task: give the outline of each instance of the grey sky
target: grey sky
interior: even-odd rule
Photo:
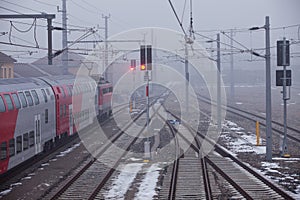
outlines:
[[[168,28],[181,31],[179,25],[169,4],[168,0],[67,0],[68,24],[77,26],[90,27],[104,26],[104,22],[102,15],[111,15],[109,22],[109,34],[115,34],[128,29],[153,26]],[[266,15],[270,15],[271,27],[283,27],[289,25],[300,24],[300,0],[193,0],[194,30],[228,29],[235,28],[247,28],[253,26],[263,26]],[[22,13],[36,13],[38,11],[56,14],[55,22],[61,22],[61,13],[57,12],[57,5],[61,7],[61,0],[0,0],[0,6]],[[189,0],[186,1],[186,7],[184,12],[185,0],[172,0],[175,8],[180,18],[183,18],[183,24],[186,30],[189,22]],[[297,27],[293,29],[283,29],[274,31],[272,38],[273,42],[286,34],[287,37],[298,39]],[[257,47],[261,47],[264,43],[263,38],[263,34],[258,35],[254,33],[249,40],[249,32],[245,41],[245,45],[255,45],[256,38],[262,42],[257,42]],[[46,28],[38,28],[37,32],[39,45],[46,48]],[[20,34],[13,30],[13,35],[20,37],[33,44],[34,44],[33,33]],[[61,32],[54,32],[54,49],[61,49]],[[0,32],[8,32],[10,26],[9,22],[0,21]],[[67,36],[72,41],[83,33],[73,32]],[[17,14],[0,8],[0,13],[5,14]],[[0,41],[8,42],[8,35],[0,36]],[[0,44],[0,50],[6,50],[11,48],[9,46]],[[24,29],[30,25],[15,24]],[[28,44],[16,39],[12,39],[17,43]],[[20,20],[21,22],[32,23],[32,20]],[[46,25],[46,23],[39,20],[38,25]],[[31,57],[42,57],[41,53]],[[99,34],[103,37],[103,31],[99,30]],[[38,51],[45,55],[46,51]],[[208,35],[216,33],[205,33]],[[55,24],[55,26],[60,26],[60,24]],[[14,47],[13,49],[22,49]],[[10,54],[9,51],[4,53]],[[76,28],[70,26],[68,28]],[[26,60],[19,59],[25,62]]]

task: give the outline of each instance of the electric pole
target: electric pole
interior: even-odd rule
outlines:
[[[266,16],[265,21],[265,27],[264,25],[265,30],[266,42],[266,53],[265,57],[266,61],[266,138],[267,136],[266,143],[266,160],[268,161],[272,161],[272,119],[271,112],[272,114],[271,97],[271,64],[270,45],[270,31],[269,16]]]
[[[66,0],[62,0],[62,24],[63,28],[62,33],[62,48],[64,51],[62,53],[62,57],[61,57],[63,68],[63,75],[66,75],[68,72],[68,57],[67,40],[67,15],[66,4]]]
[[[220,49],[220,35],[218,32],[217,37],[217,122],[218,132],[219,134],[222,130],[221,119],[221,66]]]
[[[101,15],[103,16],[101,17],[105,19],[105,39],[104,43],[105,42],[104,63],[104,67],[103,72],[104,70],[104,77],[106,81],[108,78],[108,65],[107,67],[108,63],[108,41],[107,43],[108,37],[108,20],[110,17],[110,15],[108,16]]]
[[[231,48],[230,65],[230,91],[231,101],[234,102],[235,102],[235,89],[234,72],[234,66],[233,49],[233,30],[231,30],[230,34],[231,40],[230,45],[231,43]]]

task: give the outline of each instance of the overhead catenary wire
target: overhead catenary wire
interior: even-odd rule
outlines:
[[[12,21],[10,21],[11,27],[10,25],[9,35],[9,39],[10,43],[12,43],[11,39],[12,35],[11,32],[12,34],[12,28],[13,28],[18,31],[22,33],[26,33],[29,32],[34,26],[34,38],[36,47],[40,46],[39,45],[37,40],[36,29],[36,19],[34,19],[32,24],[28,29],[24,30],[22,30],[18,28],[14,25],[13,25]]]
[[[52,4],[48,3],[38,0],[32,0],[38,3],[46,5],[52,7],[57,7],[57,5]]]
[[[172,0],[168,0],[168,1],[170,5],[177,20],[180,26],[180,27],[182,30],[185,36],[187,36],[186,31],[185,31],[181,22],[179,18],[173,5],[171,1]]]
[[[26,17],[26,14],[20,12],[7,8],[6,8],[2,6],[0,6],[0,9],[2,9],[15,13],[22,15],[25,15]],[[67,24],[68,27],[72,27],[79,28],[87,29],[91,27],[78,26],[80,25]],[[55,24],[63,25],[62,24],[61,22],[54,21],[54,19],[52,23]],[[42,19],[40,20],[46,21],[46,19]],[[37,13],[41,13],[40,11]]]
[[[29,32],[36,23],[36,18],[34,18],[33,22],[29,28],[25,30],[22,30],[18,28],[14,25],[12,21],[10,21],[11,26],[16,30],[22,33],[24,33]]]
[[[18,44],[10,42],[4,42],[0,41],[0,44],[8,45],[12,46],[16,46],[20,47],[36,49],[43,50],[47,50],[49,49],[45,47],[35,46],[28,45],[22,44]],[[92,34],[94,34],[94,31],[90,30],[89,31],[85,33],[81,36],[78,38],[66,48],[61,50],[54,49],[52,50],[59,52],[57,53],[62,53],[63,51],[76,44],[77,42],[82,40],[88,37]],[[24,40],[25,42],[29,43],[28,41]],[[21,40],[23,39],[18,38]],[[14,37],[16,36],[11,36]]]
[[[220,44],[222,44],[226,46],[231,47],[238,50],[243,53],[244,51],[245,53],[245,49],[237,48],[239,47],[233,46],[231,45],[220,41]],[[199,33],[195,32],[195,34],[207,39],[210,41],[218,42],[217,41],[217,40],[212,38]]]
[[[185,0],[184,3],[184,5],[181,19],[181,23],[183,23],[184,14],[185,12],[186,4],[187,0]]]

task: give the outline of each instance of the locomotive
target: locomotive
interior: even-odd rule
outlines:
[[[9,170],[34,156],[50,149],[57,143],[90,125],[96,118],[102,118],[111,114],[111,101],[113,89],[112,84],[102,79],[87,77],[78,77],[68,75],[64,76],[57,76],[33,78],[0,79],[0,175],[5,173]]]

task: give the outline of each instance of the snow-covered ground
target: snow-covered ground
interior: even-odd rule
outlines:
[[[235,123],[230,121],[226,121],[223,125],[223,131],[220,137],[224,140],[227,147],[233,154],[237,155],[238,153],[247,152],[257,154],[266,154],[266,146],[256,146],[256,134],[251,132],[246,132],[243,128],[239,126]],[[297,185],[295,191],[294,189],[296,199],[300,199],[300,187],[299,174],[282,173],[282,171],[286,171],[288,170],[286,166],[280,166],[280,162],[290,163],[293,162],[300,162],[300,158],[286,158],[274,157],[272,162],[261,162],[261,167],[260,171],[268,177],[278,183],[282,185]],[[260,137],[260,144],[265,144],[265,140]]]
[[[159,170],[161,170],[161,169],[158,164],[153,164],[148,168],[146,174],[139,187],[139,190],[135,197],[136,200],[143,200],[152,199],[156,194],[157,196],[157,191],[155,190],[157,185],[157,183],[159,176]]]
[[[113,181],[112,186],[105,196],[105,199],[124,199],[124,197],[130,186],[134,180],[138,172],[141,170],[144,163],[131,163],[122,167],[121,172],[115,180]]]
[[[130,163],[123,166],[119,175],[113,181],[109,190],[106,194],[104,194],[105,199],[124,199],[126,194],[129,189],[134,183],[135,180],[138,173],[142,173],[142,177],[138,185],[137,192],[134,197],[134,199],[139,200],[143,200],[152,199],[157,193],[156,189],[160,169],[159,164],[149,164],[138,162],[140,163]],[[130,159],[131,161],[137,159]]]
[[[256,146],[257,141],[256,134],[251,132],[245,132],[244,128],[240,127],[236,124],[233,122],[229,121],[225,121],[223,125],[223,129],[227,130],[226,131],[222,133],[220,137],[224,138],[227,142],[227,146],[232,152],[236,154],[240,152],[252,152],[258,154],[265,154],[266,152],[266,147],[264,146]],[[260,144],[264,144],[265,140],[261,138],[259,138],[260,142]],[[233,138],[231,132],[235,133],[237,137]]]

